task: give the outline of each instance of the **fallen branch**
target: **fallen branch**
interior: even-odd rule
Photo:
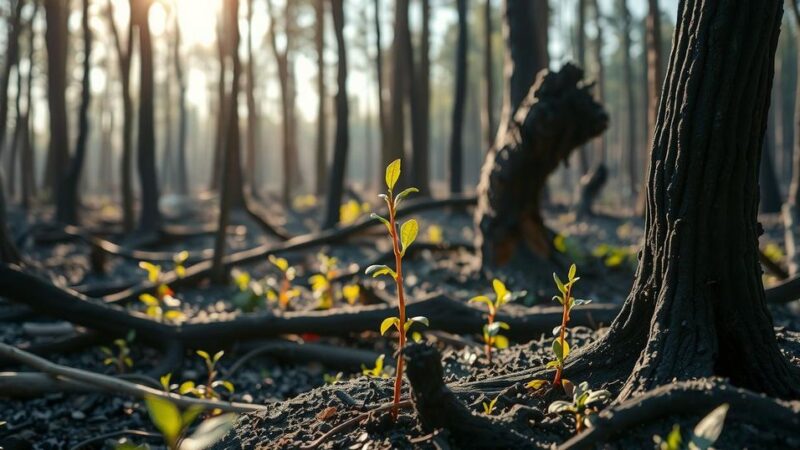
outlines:
[[[25,365],[41,371],[50,376],[85,385],[89,388],[102,392],[122,393],[138,398],[153,396],[168,400],[180,407],[199,406],[205,409],[219,409],[223,411],[243,413],[266,410],[267,406],[239,403],[214,401],[183,396],[133,383],[110,376],[56,364],[45,359],[0,342],[0,356],[13,359]]]
[[[787,279],[770,287],[765,289],[766,301],[771,304],[783,304],[792,302],[796,300],[800,299],[800,275]]]
[[[559,449],[566,450],[585,450],[597,448],[637,426],[677,415],[691,415],[700,417],[720,404],[727,403],[731,406],[728,415],[732,417],[738,417],[755,426],[761,426],[773,433],[780,430],[791,436],[797,436],[797,431],[800,426],[800,402],[784,402],[743,389],[737,388],[719,380],[700,380],[680,382],[660,387],[615,406],[606,409],[599,414],[592,427],[564,443]],[[670,428],[665,428],[665,435]]]
[[[0,265],[0,291],[10,300],[26,304],[38,312],[111,335],[122,335],[133,329],[140,339],[161,345],[169,341],[176,341],[192,348],[216,348],[231,342],[310,332],[321,335],[343,335],[365,331],[375,331],[382,320],[396,313],[394,305],[344,306],[332,310],[246,314],[227,321],[201,323],[195,322],[173,325],[157,322],[139,313],[128,311],[115,305],[110,305],[58,287],[49,282],[9,266]],[[408,314],[412,316],[426,316],[430,321],[430,329],[459,334],[477,334],[485,322],[484,312],[441,294],[435,294],[430,297],[408,304]],[[507,308],[506,313],[498,315],[497,319],[508,323],[510,327],[506,334],[509,338],[521,341],[529,340],[550,332],[553,323],[557,323],[562,313],[560,307]],[[574,312],[570,320],[573,325],[588,326],[611,322],[618,312],[619,305],[592,304]]]
[[[328,368],[347,370],[358,370],[362,365],[372,365],[381,353],[373,351],[314,343],[301,343],[284,340],[265,341],[242,356],[224,372],[224,377],[229,378],[245,364],[250,360],[258,356],[267,355],[281,359],[286,359],[295,362],[313,362],[321,364]]]

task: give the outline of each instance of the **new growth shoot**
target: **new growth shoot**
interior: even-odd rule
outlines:
[[[375,277],[382,275],[390,275],[395,281],[397,293],[399,315],[395,317],[389,317],[383,321],[380,328],[382,335],[394,326],[398,331],[398,351],[394,389],[392,416],[395,420],[398,414],[402,383],[403,369],[403,359],[402,352],[405,346],[408,329],[414,323],[428,324],[428,320],[424,317],[416,317],[406,320],[405,297],[403,283],[402,259],[410,245],[415,241],[419,228],[416,220],[411,219],[404,223],[398,228],[396,221],[397,207],[405,197],[412,193],[418,192],[418,188],[410,187],[395,195],[394,188],[400,176],[401,170],[401,162],[399,158],[387,166],[385,174],[387,193],[379,195],[385,202],[388,208],[388,219],[373,213],[371,217],[380,220],[387,228],[391,239],[395,261],[395,268],[393,269],[385,265],[374,265],[366,268],[366,274]]]
[[[491,300],[488,296],[482,295],[474,297],[468,301],[472,303],[485,303],[488,309],[487,324],[483,326],[483,337],[485,345],[485,350],[488,361],[491,363],[492,357],[492,348],[503,349],[508,347],[508,339],[504,336],[499,334],[501,329],[509,330],[509,325],[504,322],[494,320],[500,308],[512,298],[512,293],[508,291],[503,282],[498,279],[493,279],[493,287],[495,294],[495,301]]]

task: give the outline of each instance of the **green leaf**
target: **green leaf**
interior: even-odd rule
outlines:
[[[410,328],[412,324],[417,323],[424,325],[429,328],[429,322],[427,318],[423,316],[416,316],[409,319],[408,319],[404,325],[406,332]]]
[[[388,317],[381,322],[380,329],[381,335],[383,335],[392,327],[398,327],[400,320],[398,317]]]
[[[395,207],[397,207],[400,203],[402,199],[403,199],[412,193],[416,193],[419,192],[419,189],[415,187],[409,187],[398,194],[395,198],[394,203]]]
[[[568,279],[569,281],[573,281],[575,278],[576,273],[577,269],[575,264],[573,262],[570,267],[568,273]]]
[[[722,433],[725,419],[729,408],[729,404],[722,404],[713,410],[696,425],[693,431],[689,444],[689,449],[705,450],[709,449],[716,441]]]
[[[199,350],[195,352],[198,355],[206,361],[209,362],[211,361],[211,357],[210,356],[207,352],[202,350]]]
[[[383,275],[389,275],[396,279],[396,275],[397,276],[394,270],[385,265],[370,265],[365,271],[365,275],[370,275],[374,278]]]
[[[145,401],[148,412],[154,425],[163,435],[168,442],[176,442],[182,432],[183,426],[181,415],[176,405],[168,400],[154,396],[146,396]]]
[[[493,346],[498,349],[504,349],[508,348],[509,344],[509,342],[508,338],[502,335],[497,335],[493,337]]]
[[[501,329],[506,329],[506,330],[510,329],[510,326],[506,323],[501,321],[497,321],[487,326],[487,331],[488,335],[493,336],[497,335]]]
[[[189,257],[189,252],[184,250],[174,255],[173,258],[174,263],[179,265],[183,264],[187,261]]]
[[[490,306],[493,306],[492,302],[487,296],[483,295],[479,295],[470,299],[468,302],[471,303],[484,303]]]
[[[213,363],[217,363],[221,358],[224,354],[224,351],[221,350],[214,355],[213,359]]]
[[[418,232],[418,222],[414,219],[410,219],[401,226],[400,234],[402,247],[401,254],[404,255],[408,247],[413,243],[417,236]]]
[[[565,340],[562,347],[561,339],[553,339],[552,349],[557,359],[561,362],[565,360],[569,353],[569,343]]]
[[[571,412],[575,411],[571,403],[566,401],[561,400],[557,400],[550,404],[548,408],[548,413],[554,413]]]
[[[370,218],[379,220],[380,221],[386,226],[387,230],[391,232],[391,225],[389,221],[383,217],[375,213],[370,213]]]
[[[195,383],[192,381],[185,381],[179,386],[178,391],[181,395],[184,395],[191,392],[195,389]]]
[[[565,295],[566,293],[566,287],[557,275],[558,274],[553,273],[553,278],[560,292]]]
[[[237,416],[234,414],[226,414],[220,416],[211,418],[201,423],[192,435],[182,441],[180,448],[183,450],[204,450],[210,447],[224,437],[233,426]]]
[[[169,373],[165,374],[160,377],[160,382],[165,391],[169,391],[171,377],[173,373]]]
[[[196,419],[205,409],[201,406],[197,405],[193,405],[184,410],[181,416],[182,420],[182,423],[185,428],[191,425]]]
[[[392,191],[400,176],[401,170],[401,159],[396,159],[387,166],[385,173],[385,180],[388,190]]]
[[[159,302],[157,298],[156,297],[152,295],[147,293],[144,293],[139,296],[139,300],[143,303],[148,306],[158,306]]]
[[[547,384],[548,382],[547,380],[539,379],[534,379],[526,384],[526,387],[536,390],[540,389],[543,385]]]
[[[492,283],[494,291],[496,295],[496,300],[498,305],[505,303],[510,296],[510,292],[507,289],[505,285],[501,280],[497,279],[493,279]]]
[[[550,368],[556,368],[560,366],[560,362],[556,360],[555,360],[547,363],[545,367],[549,369]]]

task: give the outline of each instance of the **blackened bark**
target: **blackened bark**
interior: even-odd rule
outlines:
[[[2,174],[0,172],[0,262],[7,264],[18,264],[22,262],[22,259],[19,252],[14,243],[13,236],[12,236],[8,227],[7,217],[6,200],[5,194],[3,186]]]
[[[503,33],[506,43],[504,68],[505,84],[501,120],[497,134],[498,139],[501,139],[514,117],[517,109],[520,104],[527,95],[539,71],[547,67],[549,60],[547,52],[547,27],[549,10],[545,1],[529,0],[504,0],[504,10]]]
[[[68,224],[78,224],[79,194],[78,190],[85,157],[87,149],[87,145],[90,128],[88,115],[91,98],[91,87],[90,83],[91,63],[92,34],[89,24],[89,0],[82,0],[82,14],[83,54],[81,97],[79,113],[79,129],[74,154],[67,169],[60,181],[60,187],[56,194],[56,217],[60,222]]]
[[[456,54],[455,69],[454,105],[452,115],[452,125],[449,150],[449,170],[450,194],[457,194],[463,191],[463,152],[462,135],[466,94],[467,72],[467,47],[468,43],[467,16],[467,0],[457,0],[458,34]]]
[[[430,100],[429,88],[430,84],[430,7],[429,0],[421,0],[421,28],[419,48],[419,59],[418,64],[414,59],[410,32],[407,36],[409,40],[407,45],[410,75],[408,79],[408,93],[410,102],[412,134],[411,184],[420,189],[421,195],[430,195],[429,166],[429,142]]]
[[[405,120],[404,107],[408,73],[408,69],[412,62],[408,59],[412,51],[406,47],[410,44],[409,17],[409,0],[396,0],[395,5],[395,14],[394,37],[392,51],[392,70],[390,104],[390,123],[388,129],[390,136],[390,140],[382,161],[384,167],[394,160],[405,157]],[[401,175],[400,184],[405,184],[404,180],[409,176],[405,173]]]
[[[326,178],[327,170],[327,116],[326,112],[327,98],[327,93],[325,79],[325,69],[324,52],[325,42],[324,38],[325,30],[325,0],[315,0],[315,46],[317,57],[317,86],[318,98],[317,121],[316,152],[315,160],[316,170],[315,191],[317,195],[323,195],[327,182]]]
[[[583,175],[579,181],[578,191],[575,206],[575,212],[578,218],[583,218],[593,216],[593,206],[608,178],[608,172],[606,166],[601,163],[592,171]]]
[[[647,116],[648,144],[652,143],[653,135],[656,125],[658,110],[658,100],[660,97],[663,80],[663,66],[661,53],[661,36],[660,13],[659,4],[658,0],[648,0],[648,13],[646,19],[647,74],[647,87],[648,109]]]
[[[603,35],[604,27],[602,23],[602,12],[597,0],[592,0],[596,33],[593,49],[596,66],[595,83],[597,87],[597,99],[602,105],[605,97],[605,71],[602,53],[604,42]],[[599,150],[598,160],[601,164],[605,164],[607,151],[606,150],[606,139],[604,134],[597,139]]]
[[[48,67],[48,98],[50,139],[45,181],[50,190],[50,195],[53,196],[58,192],[61,173],[69,164],[68,123],[66,105],[66,68],[68,35],[67,31],[68,9],[66,2],[62,0],[45,0],[45,7],[47,27],[45,33]]]
[[[17,65],[19,58],[19,37],[22,24],[22,8],[24,4],[23,0],[15,0],[12,10],[12,14],[6,26],[7,28],[7,50],[4,56],[4,62],[0,79],[0,146],[4,145],[7,128],[8,104],[8,90],[12,69]]]
[[[578,0],[577,6],[576,41],[576,58],[579,66],[586,69],[586,9],[587,5],[586,0]],[[590,170],[587,152],[588,150],[586,144],[579,148],[578,154],[579,168],[581,175],[586,175]]]
[[[608,118],[602,106],[593,99],[589,88],[581,83],[583,71],[569,63],[558,72],[543,72],[517,110],[517,114],[504,134],[498,137],[497,144],[488,153],[481,172],[481,178],[478,188],[478,206],[475,213],[476,245],[483,269],[507,264],[514,258],[532,255],[537,258],[548,258],[552,250],[552,242],[542,219],[540,202],[541,194],[548,177],[562,161],[566,160],[575,148],[604,131],[607,126]]]
[[[377,97],[379,116],[379,123],[381,134],[381,157],[383,161],[390,161],[389,144],[389,126],[386,114],[386,105],[384,92],[383,55],[381,31],[380,9],[381,11],[380,0],[374,0],[374,15],[375,39],[376,61],[376,75],[378,96]]]
[[[113,2],[109,0],[106,10],[106,14],[113,37],[117,53],[121,94],[123,109],[122,144],[122,153],[120,164],[122,199],[123,228],[127,233],[134,228],[134,203],[132,181],[132,167],[133,145],[132,137],[134,120],[133,113],[133,103],[130,91],[131,58],[133,45],[133,16],[129,17],[126,40],[122,40],[114,19]],[[133,0],[129,4],[133,8]]]
[[[783,217],[785,233],[785,241],[789,272],[791,276],[800,273],[800,84],[798,84],[795,91],[794,133],[792,171],[791,180],[787,202],[783,207]],[[800,44],[800,32],[798,28],[800,24],[800,7],[797,0],[789,0],[795,27],[795,35],[799,46]],[[800,57],[797,61],[796,73],[800,75]]]
[[[492,4],[491,0],[485,0],[483,11],[484,35],[483,71],[484,83],[484,103],[482,111],[482,117],[484,129],[485,148],[490,148],[493,144],[495,136],[494,99],[494,84],[492,41]]]
[[[765,134],[765,139],[763,147],[759,169],[760,211],[764,213],[777,213],[781,211],[781,199],[780,190],[775,170],[774,163],[772,156],[774,149],[774,143],[771,136]]]
[[[336,37],[338,58],[337,69],[336,120],[336,130],[335,143],[329,183],[326,214],[324,225],[328,229],[338,223],[342,196],[343,196],[347,162],[347,156],[349,144],[349,116],[347,92],[347,64],[346,49],[344,37],[344,15],[343,2],[335,0],[331,2],[334,27]]]
[[[153,0],[130,0],[134,3],[131,9],[138,32],[140,55],[139,61],[140,71],[139,101],[137,162],[141,193],[141,208],[138,227],[139,232],[154,232],[160,229],[161,221],[161,216],[159,208],[159,194],[155,163],[154,89],[153,68],[153,51],[148,18],[148,12]]]
[[[36,194],[36,184],[34,168],[35,166],[35,156],[30,118],[33,112],[32,92],[33,70],[35,59],[35,31],[33,25],[38,13],[40,1],[35,1],[33,10],[30,17],[28,27],[28,61],[29,61],[26,84],[26,108],[24,113],[22,122],[21,139],[21,203],[23,209],[29,209],[32,199]]]
[[[626,105],[626,139],[625,144],[626,148],[625,159],[631,199],[636,200],[639,190],[637,173],[640,167],[637,163],[637,153],[636,131],[637,127],[636,112],[636,102],[633,88],[634,84],[632,63],[631,58],[632,33],[630,12],[627,5],[627,0],[618,0],[618,13],[620,17],[620,28],[623,63],[623,75]]]

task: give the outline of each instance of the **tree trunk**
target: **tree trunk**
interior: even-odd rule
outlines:
[[[3,186],[2,173],[0,173],[0,262],[7,264],[19,264],[23,261],[15,245],[13,238],[8,227],[8,219],[7,215],[5,194]]]
[[[387,166],[391,161],[405,157],[405,118],[404,109],[405,91],[407,83],[408,67],[413,63],[407,59],[412,51],[406,47],[410,44],[409,17],[409,0],[395,0],[395,14],[394,37],[392,48],[392,70],[390,104],[390,122],[388,130],[390,134],[389,145],[383,158],[382,166]],[[402,180],[408,179],[408,174],[401,174],[400,184],[406,184]]]
[[[582,70],[568,63],[560,72],[543,72],[517,110],[517,114],[504,134],[498,137],[498,142],[488,153],[482,169],[478,192],[478,206],[475,214],[476,244],[482,267],[488,269],[518,261],[528,261],[531,257],[539,261],[550,257],[552,250],[552,239],[542,220],[540,198],[548,176],[578,147],[605,130],[609,119],[601,105],[595,102],[590,93],[590,87],[580,85],[583,74]]]
[[[645,236],[634,286],[619,316],[600,340],[579,351],[565,369],[573,377],[586,370],[596,378],[604,373],[627,376],[618,401],[656,387],[682,380],[716,375],[729,378],[733,384],[777,397],[799,397],[798,374],[782,356],[775,339],[772,319],[766,306],[758,254],[758,169],[766,126],[775,51],[780,25],[782,0],[748,0],[725,5],[713,0],[689,0],[682,2],[649,165]]]
[[[765,134],[759,169],[760,212],[765,213],[777,213],[781,211],[781,197],[780,190],[772,156],[775,149],[773,139],[769,132]],[[768,123],[773,123],[773,116],[769,114]]]
[[[155,162],[154,90],[152,44],[149,26],[148,13],[152,0],[132,0],[136,6],[132,5],[132,12],[138,32],[140,53],[139,63],[140,69],[139,94],[138,141],[137,161],[141,193],[141,209],[138,227],[139,231],[145,233],[159,231],[161,224],[161,216],[159,208],[159,192],[157,182]]]
[[[661,53],[661,36],[660,13],[659,4],[658,0],[648,0],[648,13],[646,19],[647,74],[647,89],[648,107],[647,116],[648,144],[652,144],[653,134],[655,130],[658,111],[658,100],[660,97],[663,80],[663,66]]]
[[[604,103],[605,97],[605,67],[603,59],[602,51],[604,43],[603,35],[604,27],[602,23],[602,12],[597,0],[592,0],[596,33],[595,41],[593,47],[597,73],[595,75],[597,90],[597,98],[600,103]],[[599,158],[600,164],[605,164],[607,155],[607,143],[605,133],[596,140],[599,148]]]
[[[326,112],[327,96],[325,78],[324,44],[325,24],[325,0],[315,0],[315,45],[317,56],[317,84],[318,100],[317,123],[316,148],[316,184],[315,191],[318,196],[324,194],[327,182],[326,178],[327,168],[327,116]],[[338,220],[338,210],[337,212],[337,222]]]
[[[420,189],[421,195],[431,195],[429,172],[430,96],[429,92],[430,80],[430,7],[429,0],[421,0],[421,32],[419,48],[419,63],[414,62],[410,31],[407,36],[408,40],[406,47],[409,53],[407,57],[410,63],[408,67],[408,94],[410,102],[412,134],[412,163],[411,184]]]
[[[482,119],[484,128],[485,148],[490,148],[494,141],[495,122],[494,113],[494,88],[492,44],[492,4],[491,0],[485,0],[483,11],[484,35],[483,73],[484,81],[484,101]]]
[[[457,41],[455,68],[454,102],[452,116],[452,125],[449,149],[449,177],[451,194],[460,194],[463,190],[463,128],[467,78],[467,47],[468,43],[467,14],[467,0],[457,0],[458,36]]]
[[[586,69],[586,24],[586,0],[578,0],[577,6],[576,43],[576,58],[580,67]],[[586,145],[582,145],[578,150],[579,171],[582,176],[588,174],[589,168],[588,150]]]
[[[92,35],[89,23],[89,0],[82,0],[82,13],[83,57],[82,89],[79,113],[79,129],[74,153],[67,170],[60,182],[60,187],[56,194],[56,217],[58,221],[68,224],[78,224],[79,194],[78,190],[85,157],[86,153],[89,133],[89,120],[88,116],[91,97],[91,87],[90,83]]]
[[[176,80],[178,91],[179,125],[178,133],[177,158],[177,178],[176,182],[177,188],[177,192],[181,195],[189,195],[189,183],[187,169],[186,147],[187,135],[187,124],[186,85],[181,54],[181,31],[179,23],[179,13],[176,9],[174,16],[174,30],[173,59],[176,76]]]
[[[123,107],[122,154],[120,164],[122,200],[123,226],[124,231],[129,232],[134,229],[134,203],[132,181],[132,167],[133,145],[132,137],[133,131],[133,103],[130,91],[130,77],[131,57],[133,45],[133,16],[129,17],[126,40],[123,42],[114,19],[113,2],[109,0],[106,12],[107,19],[113,36],[118,58],[120,85]],[[131,1],[129,6],[133,7],[133,0]]]
[[[376,60],[376,75],[378,95],[377,97],[379,114],[379,123],[381,134],[381,158],[384,163],[391,160],[391,154],[389,149],[390,131],[385,109],[386,105],[384,92],[383,59],[382,38],[381,40],[380,0],[374,0],[374,16],[375,38]]]
[[[68,10],[67,3],[62,0],[45,0],[45,6],[47,27],[45,32],[48,66],[48,98],[50,139],[46,173],[46,182],[50,190],[50,195],[55,196],[59,189],[61,173],[69,164],[69,143],[66,101],[66,67],[68,34],[67,30]]]
[[[620,19],[621,48],[623,59],[623,77],[626,105],[626,116],[627,120],[626,127],[626,159],[625,157],[630,193],[630,199],[635,202],[639,191],[638,180],[639,165],[637,163],[637,153],[636,131],[637,127],[635,94],[633,89],[634,83],[631,56],[631,47],[632,43],[631,36],[632,29],[630,12],[627,5],[627,0],[618,0],[618,12]]]
[[[10,171],[8,181],[8,198],[12,203],[16,196],[16,178],[17,172],[16,167],[21,139],[22,127],[23,122],[22,97],[24,95],[22,74],[19,64],[19,50],[17,53],[17,61],[15,64],[17,68],[15,78],[16,92],[14,101],[15,111],[15,121],[13,134],[11,137],[9,161],[8,166]]]
[[[503,32],[506,43],[504,68],[505,84],[501,120],[497,134],[497,139],[502,140],[520,104],[527,95],[536,78],[537,73],[548,66],[549,60],[547,51],[548,39],[548,21],[549,9],[545,0],[504,0],[504,11]]]
[[[21,145],[21,206],[26,210],[30,208],[32,198],[36,195],[35,164],[35,155],[30,118],[33,112],[32,90],[33,74],[33,69],[35,61],[35,30],[33,25],[36,19],[39,8],[39,2],[37,1],[31,14],[28,27],[28,69],[26,83],[26,108],[23,117],[23,125]]]
[[[800,273],[800,83],[798,83],[795,92],[794,130],[793,153],[792,172],[788,198],[786,203],[783,207],[783,217],[785,233],[785,239],[789,272],[793,276]],[[800,7],[797,0],[789,0],[795,27],[795,36],[800,49],[800,32],[798,28],[800,24]],[[796,72],[800,80],[800,58],[797,58],[797,65]]]
[[[325,228],[329,228],[338,223],[341,201],[344,189],[349,141],[348,125],[349,127],[347,88],[347,67],[346,48],[344,36],[344,13],[343,2],[335,0],[332,3],[332,13],[337,44],[338,61],[337,68],[336,121],[336,133],[332,164],[330,176],[326,215],[324,223]]]
[[[217,78],[217,118],[215,122],[216,128],[216,132],[214,144],[214,162],[209,186],[211,190],[220,190],[220,180],[222,176],[222,167],[224,163],[224,144],[226,129],[225,105],[227,101],[226,96],[226,82],[224,66],[226,40],[224,19],[220,15],[217,20],[217,28],[216,26],[217,38],[216,46],[218,61],[220,62],[219,75]]]

